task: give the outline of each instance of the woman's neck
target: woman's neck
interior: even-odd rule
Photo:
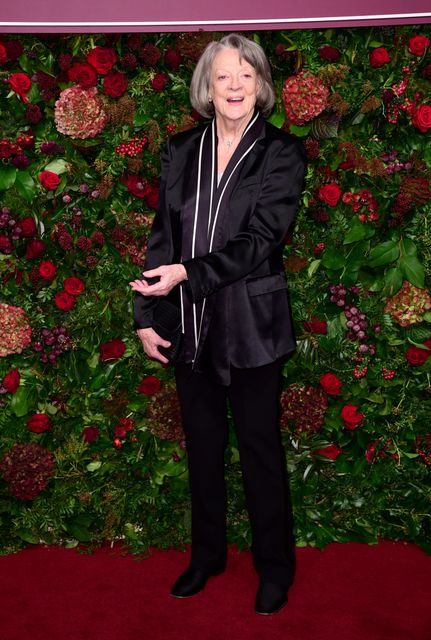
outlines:
[[[243,134],[253,114],[247,114],[247,116],[237,121],[230,121],[216,115],[217,135],[219,141],[228,148],[230,148],[237,145]]]

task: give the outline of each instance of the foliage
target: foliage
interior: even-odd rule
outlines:
[[[71,545],[121,539],[138,554],[150,546],[178,546],[189,540],[190,521],[185,444],[181,435],[172,371],[145,359],[132,327],[129,282],[139,274],[157,200],[160,151],[168,135],[199,123],[188,102],[188,86],[197,57],[213,34],[11,35],[0,40],[0,112],[3,138],[0,142],[0,302],[31,325],[31,346],[9,332],[0,362],[0,459],[16,445],[36,443],[55,457],[52,477],[28,489],[31,500],[14,498],[5,479],[0,479],[0,532],[5,553],[25,543],[52,542]],[[284,365],[289,411],[282,414],[282,436],[286,447],[298,544],[323,546],[330,541],[376,541],[382,537],[411,540],[430,550],[431,440],[430,429],[431,313],[428,307],[431,251],[430,204],[431,129],[429,26],[265,32],[249,35],[261,43],[270,59],[278,98],[270,121],[302,138],[309,161],[306,185],[294,228],[286,243],[285,259],[298,342],[297,353]],[[243,547],[251,544],[235,437],[232,430],[226,457],[229,504],[229,539]],[[295,106],[296,121],[288,122],[289,96],[305,80],[313,85],[319,104],[313,104],[314,93],[303,90]],[[70,94],[78,111],[64,115],[55,103]]]

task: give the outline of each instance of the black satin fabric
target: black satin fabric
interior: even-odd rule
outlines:
[[[193,359],[196,371],[209,366],[222,384],[229,384],[229,364],[239,368],[257,367],[272,362],[293,350],[295,346],[287,288],[282,258],[285,235],[292,221],[303,184],[305,162],[302,144],[291,136],[263,121],[256,144],[241,164],[223,203],[223,224],[218,227],[217,241],[211,252],[190,258],[184,244],[188,235],[184,232],[185,216],[193,201],[190,176],[195,172],[203,126],[173,136],[168,142],[162,157],[162,172],[159,205],[149,241],[145,268],[150,269],[165,264],[183,262],[189,280],[183,284],[183,298],[199,304],[206,298],[205,307],[211,311],[205,319],[206,331],[201,336],[197,351],[192,357],[190,350],[182,354],[185,361]],[[158,299],[144,297],[138,294],[135,300],[135,328],[151,327],[153,310]],[[186,317],[186,343],[190,343],[190,326]],[[171,297],[179,296],[176,290]],[[223,178],[218,188],[223,188]]]

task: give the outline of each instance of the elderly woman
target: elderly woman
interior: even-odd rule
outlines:
[[[192,106],[212,122],[171,137],[163,154],[159,208],[152,227],[143,279],[129,283],[136,292],[135,327],[148,357],[167,364],[166,350],[171,344],[155,331],[158,302],[166,296],[177,297],[181,312],[183,339],[180,355],[175,360],[175,373],[187,446],[192,507],[192,543],[190,564],[173,585],[171,595],[186,598],[202,590],[208,579],[226,569],[226,494],[224,476],[224,456],[228,435],[227,405],[229,401],[237,435],[247,505],[252,531],[252,557],[260,579],[254,608],[258,614],[276,613],[287,601],[287,591],[294,578],[294,550],[291,513],[285,469],[285,459],[278,426],[279,399],[283,358],[295,349],[282,256],[285,236],[294,215],[304,176],[303,148],[295,139],[264,121],[274,105],[274,92],[268,62],[260,45],[234,33],[208,45],[194,70],[190,91]]]

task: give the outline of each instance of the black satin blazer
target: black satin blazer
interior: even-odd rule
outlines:
[[[295,347],[286,281],[282,257],[285,235],[292,221],[303,184],[305,161],[303,147],[297,139],[266,122],[263,133],[241,166],[236,184],[228,203],[228,239],[224,248],[184,262],[188,278],[186,285],[194,303],[213,295],[223,287],[229,287],[229,306],[225,315],[229,324],[230,361],[235,367],[246,368],[264,365],[292,351]],[[202,126],[173,136],[168,142],[162,157],[161,187],[158,210],[154,220],[148,246],[145,269],[181,262],[181,215],[188,189],[188,180],[191,168],[199,149]],[[135,300],[135,328],[150,327],[157,298],[146,298],[138,293]],[[197,362],[204,346],[200,344],[196,357]]]

